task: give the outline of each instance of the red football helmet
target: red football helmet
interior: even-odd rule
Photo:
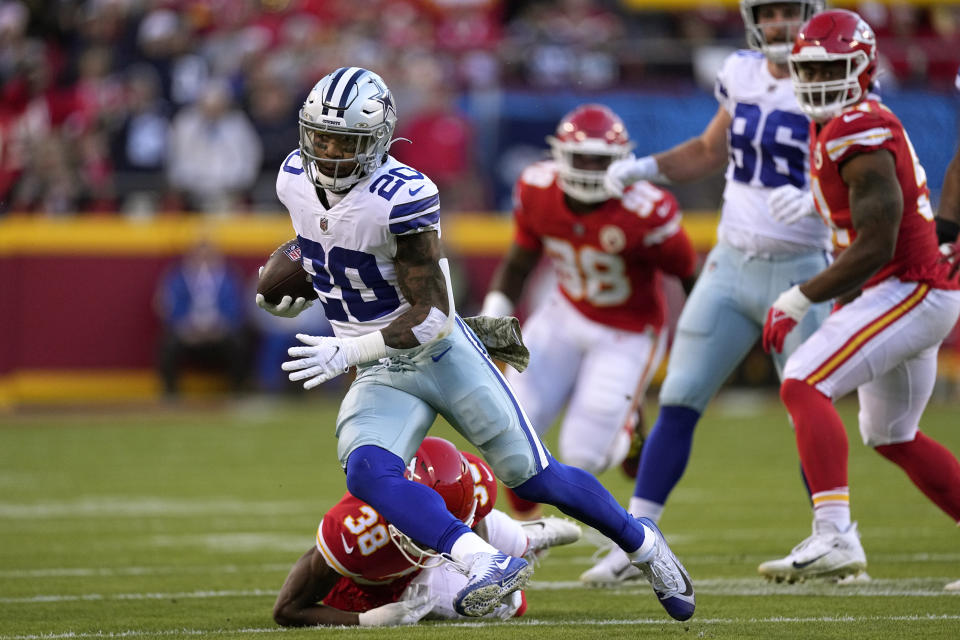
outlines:
[[[420,483],[432,488],[442,496],[448,510],[456,517],[469,526],[473,526],[478,503],[471,469],[465,457],[450,441],[436,437],[427,437],[423,441],[408,465],[404,474],[406,478]],[[415,566],[426,568],[439,565],[443,561],[436,551],[422,547],[396,528],[393,524],[388,524],[388,530],[391,540],[409,562]]]
[[[474,524],[479,523],[492,510],[496,503],[498,488],[497,480],[490,467],[482,458],[466,451],[460,451],[468,463],[474,483],[474,491],[477,501],[476,512],[474,518]]]
[[[589,203],[602,201],[612,197],[603,186],[606,169],[611,162],[626,157],[633,147],[626,129],[620,117],[607,107],[599,104],[584,104],[564,116],[557,127],[556,135],[546,137],[558,167],[559,185],[566,194],[579,201]]]
[[[789,59],[794,89],[800,107],[815,121],[823,122],[839,115],[845,108],[858,102],[867,95],[877,66],[876,38],[872,28],[855,12],[836,9],[817,14],[801,27]]]
[[[443,497],[448,510],[456,517],[471,527],[477,505],[472,472],[466,459],[451,441],[436,437],[426,437],[407,466],[406,477],[434,489]]]

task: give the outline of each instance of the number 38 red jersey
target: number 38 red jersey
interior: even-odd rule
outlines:
[[[542,250],[550,259],[562,293],[586,318],[611,327],[638,332],[649,326],[659,330],[665,319],[665,303],[658,272],[686,278],[694,273],[696,257],[688,237],[680,225],[681,216],[675,198],[669,193],[647,182],[637,182],[629,188],[621,199],[611,198],[589,213],[577,215],[566,206],[563,192],[557,182],[557,165],[550,160],[527,166],[516,186],[514,211],[515,221],[515,243],[531,251]]]
[[[843,162],[858,154],[887,150],[894,156],[897,176],[903,196],[903,213],[899,228],[894,257],[863,285],[869,287],[892,276],[908,282],[922,282],[938,288],[955,289],[960,285],[947,279],[948,265],[941,264],[925,172],[901,123],[891,111],[874,99],[858,103],[831,120],[818,131],[815,123],[811,123],[811,188],[819,213],[835,230],[836,245],[847,247],[857,237],[851,220],[848,187],[839,174]]]

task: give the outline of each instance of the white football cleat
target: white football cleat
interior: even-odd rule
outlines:
[[[660,603],[672,618],[682,621],[690,619],[695,611],[695,594],[691,579],[685,568],[669,547],[666,539],[655,523],[649,518],[636,518],[643,527],[647,536],[640,548],[630,554],[630,560],[649,582]]]
[[[945,585],[944,590],[949,591],[960,592],[960,580],[955,581]]]
[[[627,581],[644,578],[642,572],[632,564],[626,553],[621,548],[614,546],[612,550],[592,567],[581,574],[580,581],[593,586],[615,585]]]
[[[852,523],[844,532],[838,531],[831,523],[814,523],[813,534],[795,547],[786,557],[761,563],[758,568],[759,573],[769,579],[779,582],[785,581],[791,583],[812,578],[822,578],[831,577],[840,579],[863,572],[867,565],[865,553],[861,544],[856,522]]]
[[[569,520],[552,516],[534,520],[520,522],[522,529],[528,540],[527,553],[537,553],[555,546],[570,544],[579,540],[582,534],[581,528]]]
[[[506,596],[526,586],[534,570],[525,559],[508,556],[500,552],[494,553],[479,552],[474,554],[466,573],[468,581],[455,597],[454,608],[458,614],[469,617],[480,617],[494,610]]]

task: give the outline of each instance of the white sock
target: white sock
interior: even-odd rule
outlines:
[[[628,513],[635,517],[646,517],[658,523],[662,515],[665,505],[655,502],[634,496],[629,501]]]
[[[839,487],[834,489],[815,493],[811,496],[814,507],[814,520],[815,530],[818,522],[830,523],[838,532],[845,532],[850,527],[851,521],[848,487]]]
[[[465,564],[469,564],[474,554],[479,552],[492,553],[498,553],[497,549],[485,541],[479,536],[471,531],[460,536],[453,544],[450,555],[457,561]]]
[[[657,537],[655,532],[647,526],[641,524],[644,531],[644,541],[638,549],[628,554],[632,562],[647,562],[653,554],[655,549]]]

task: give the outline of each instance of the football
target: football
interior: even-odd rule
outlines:
[[[295,299],[301,297],[308,299],[314,299],[318,297],[312,285],[311,277],[302,267],[302,256],[298,241],[294,238],[282,244],[271,254],[264,265],[258,281],[257,292],[263,295],[265,300],[272,304],[278,304],[284,296],[289,295]]]

